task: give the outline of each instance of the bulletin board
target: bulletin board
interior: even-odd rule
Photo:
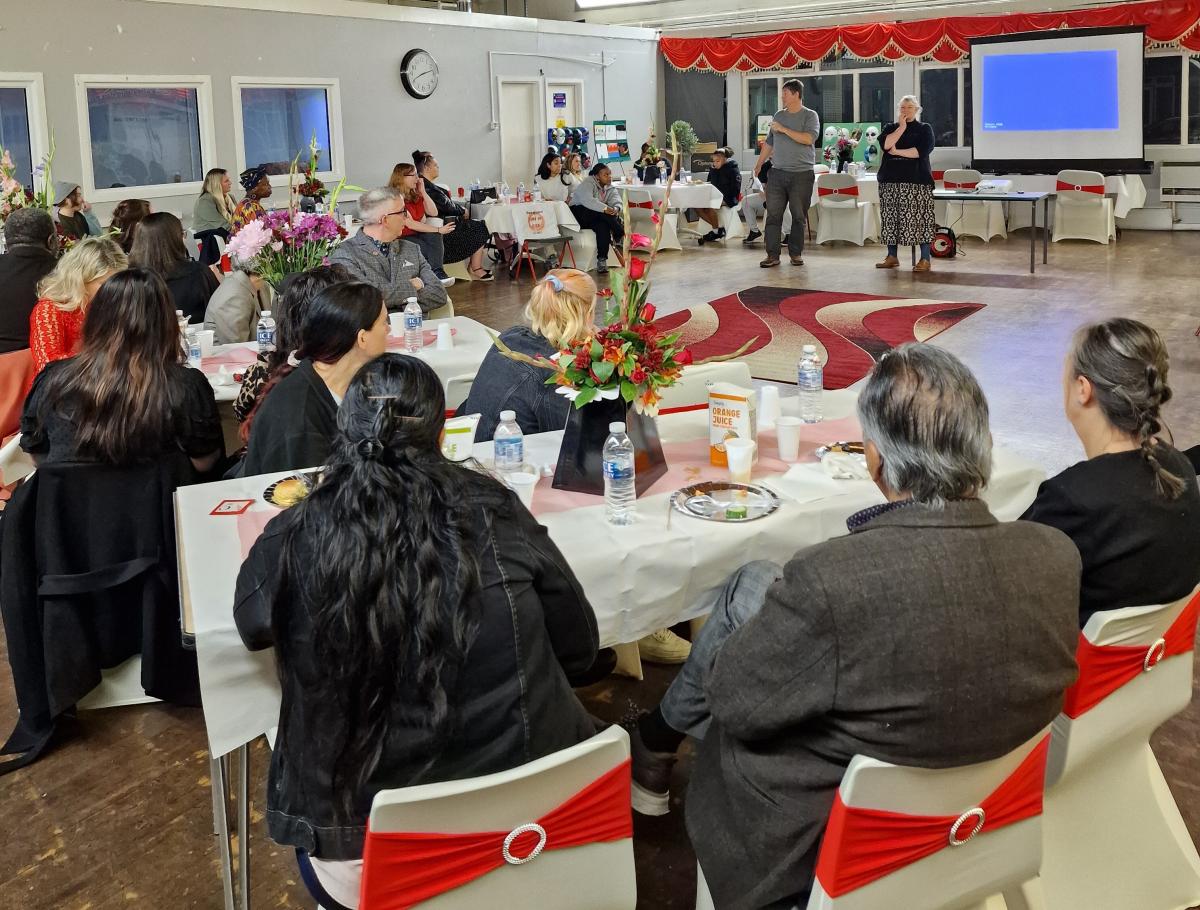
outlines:
[[[595,160],[598,163],[608,163],[627,162],[631,160],[626,120],[612,120],[610,121],[594,121],[592,136],[596,151]]]

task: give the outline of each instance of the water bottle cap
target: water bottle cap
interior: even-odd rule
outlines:
[[[413,296],[406,298],[406,304],[414,304],[418,303],[418,297]]]
[[[802,351],[807,354],[809,353],[816,354],[816,349],[815,345],[807,344],[803,346]]]
[[[500,412],[499,417],[501,422],[515,421],[515,411],[511,410],[504,410]]]
[[[626,424],[623,422],[611,422],[609,425],[609,430],[610,434],[624,433],[626,430]]]
[[[261,314],[263,318],[264,317],[271,317],[272,313],[270,310],[263,310]]]

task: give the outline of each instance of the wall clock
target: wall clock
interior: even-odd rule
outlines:
[[[403,86],[409,94],[418,99],[428,99],[437,88],[439,81],[439,71],[437,63],[429,52],[415,47],[406,53],[401,64],[401,75]]]

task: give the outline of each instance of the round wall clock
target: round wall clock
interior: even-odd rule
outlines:
[[[437,63],[429,52],[415,47],[404,55],[401,66],[401,75],[403,86],[409,94],[418,99],[426,99],[433,94],[439,84],[439,72]]]

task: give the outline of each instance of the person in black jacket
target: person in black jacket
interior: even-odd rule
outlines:
[[[1083,560],[1080,608],[1081,627],[1097,611],[1170,603],[1188,595],[1200,580],[1200,498],[1195,469],[1187,457],[1162,438],[1161,408],[1173,397],[1168,382],[1169,361],[1165,344],[1153,328],[1131,319],[1119,318],[1082,327],[1076,336],[1064,370],[1065,411],[1088,457],[1043,483],[1023,518],[1057,528],[1073,539]]]
[[[449,264],[466,260],[469,273],[474,280],[488,281],[492,279],[491,272],[484,267],[483,260],[486,244],[490,234],[485,222],[471,219],[469,211],[463,206],[453,201],[445,189],[435,182],[440,175],[439,164],[430,151],[416,150],[412,155],[419,177],[423,180],[426,196],[435,204],[438,217],[454,225],[454,230],[443,237],[443,262]]]
[[[244,642],[252,651],[274,646],[282,687],[279,734],[272,755],[267,818],[273,840],[302,849],[301,862],[341,904],[357,907],[357,888],[351,884],[341,897],[329,883],[355,878],[371,803],[378,791],[502,772],[576,744],[595,734],[596,726],[572,691],[566,675],[590,667],[598,649],[595,615],[562,554],[518,499],[490,476],[447,461],[439,451],[445,404],[441,382],[431,367],[417,358],[387,353],[364,367],[350,384],[338,417],[338,432],[323,478],[305,501],[270,522],[239,573],[233,615]]]
[[[167,212],[149,214],[139,222],[129,256],[130,265],[155,271],[166,282],[174,302],[175,310],[181,310],[190,323],[203,323],[209,300],[220,283],[211,268],[191,258],[184,243],[182,222],[174,215]]]
[[[353,377],[363,365],[386,351],[389,328],[381,291],[363,282],[350,281],[330,285],[315,296],[305,312],[300,331],[300,345],[294,355],[298,365],[288,372],[280,368],[260,394],[256,407],[248,417],[247,456],[237,472],[243,476],[322,466],[328,455],[337,424],[337,410]]]
[[[713,153],[712,165],[708,174],[708,182],[716,187],[722,195],[722,207],[733,209],[741,199],[741,177],[738,163],[734,160],[732,149],[722,146]],[[723,239],[726,233],[725,229],[721,227],[718,209],[706,208],[697,210],[700,217],[713,228],[698,241],[701,246],[705,243]]]
[[[56,263],[57,237],[53,220],[43,209],[30,207],[13,212],[4,223],[6,253],[0,257],[0,355],[29,348],[30,316],[38,299],[37,288],[40,281],[54,269]]]
[[[914,96],[906,94],[899,102],[896,122],[884,125],[879,137],[882,156],[878,173],[878,188],[880,200],[881,240],[887,247],[887,256],[875,267],[886,269],[899,267],[898,248],[902,245],[916,245],[920,247],[920,258],[912,270],[919,273],[931,269],[931,245],[936,227],[930,155],[936,144],[932,126],[918,119],[922,110]]]

